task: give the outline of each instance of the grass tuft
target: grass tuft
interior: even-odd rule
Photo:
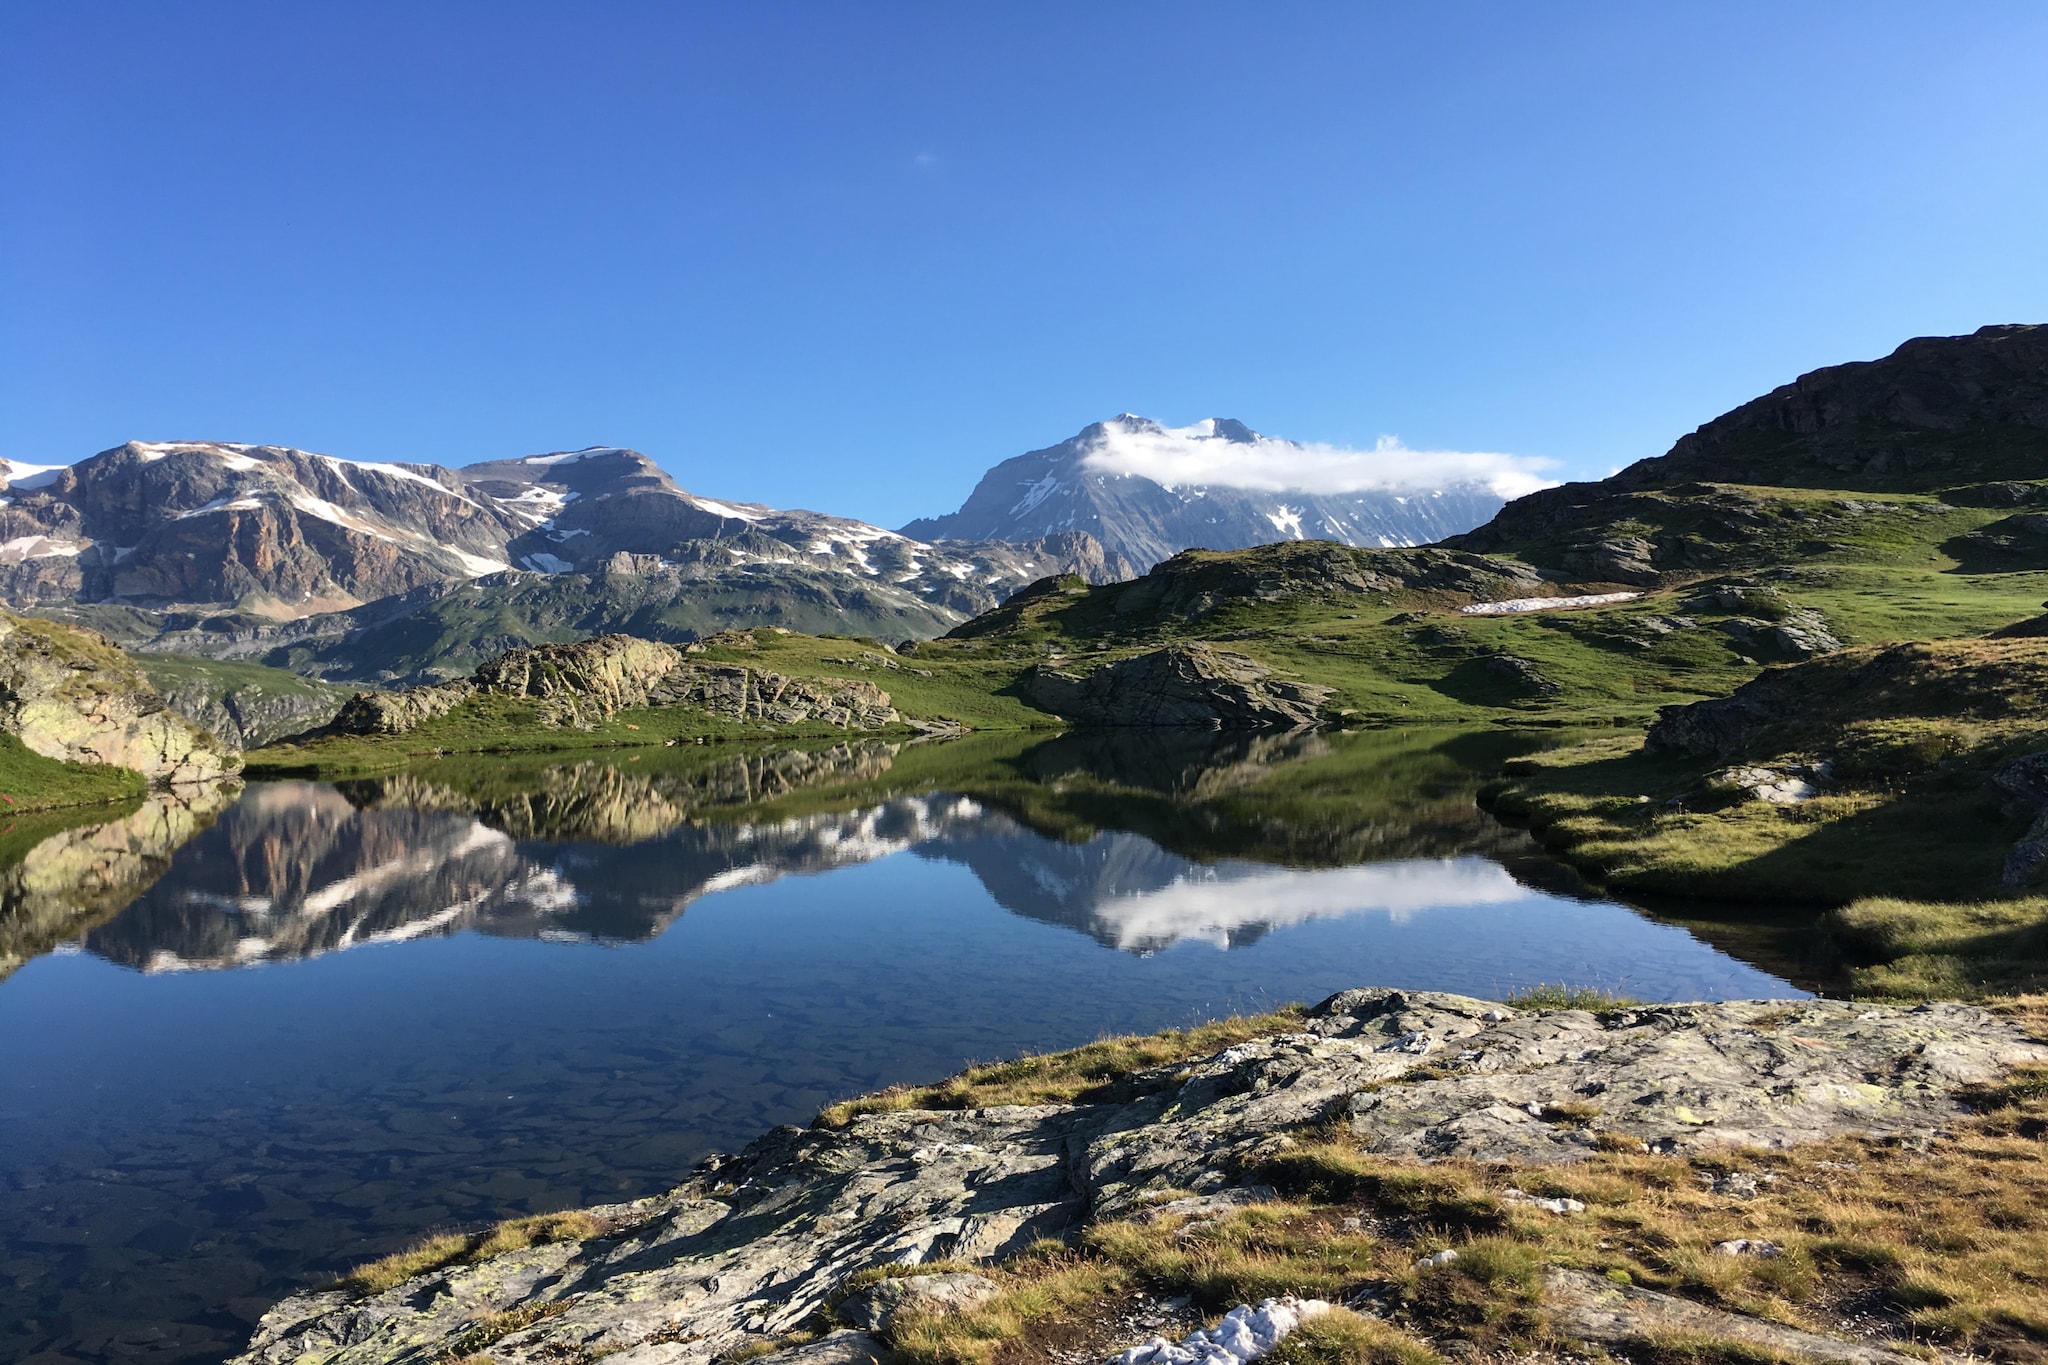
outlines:
[[[1645,1002],[1600,988],[1559,983],[1542,983],[1509,995],[1504,1002],[1512,1008],[1528,1010],[1572,1009],[1598,1013],[1603,1011],[1641,1005]]]
[[[1432,1347],[1389,1324],[1337,1306],[1306,1321],[1278,1345],[1267,1358],[1274,1365],[1444,1365],[1444,1357]]]
[[[896,1087],[829,1106],[816,1117],[815,1126],[840,1129],[860,1116],[909,1110],[961,1110],[1006,1105],[1094,1102],[1118,1097],[1117,1086],[1135,1075],[1299,1026],[1301,1007],[1291,1006],[1267,1015],[1231,1018],[1153,1035],[1111,1037],[1075,1049],[975,1067],[933,1085]]]
[[[608,1230],[602,1221],[580,1210],[515,1218],[473,1234],[442,1233],[428,1236],[407,1249],[356,1268],[338,1282],[336,1286],[360,1297],[381,1293],[418,1276],[453,1265],[464,1264],[537,1245],[561,1242],[578,1242],[601,1236]]]

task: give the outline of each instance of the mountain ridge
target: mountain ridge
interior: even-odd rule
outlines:
[[[1477,524],[1506,502],[1500,494],[1472,480],[1420,484],[1410,491],[1317,492],[1296,488],[1263,489],[1217,481],[1162,482],[1146,475],[1112,470],[1102,463],[1118,442],[1133,440],[1180,444],[1196,453],[1214,444],[1303,453],[1307,447],[1263,436],[1234,418],[1210,418],[1181,429],[1126,413],[1088,426],[1068,440],[1000,462],[985,474],[957,512],[912,521],[900,529],[908,536],[1016,539],[1062,531],[1083,531],[1142,569],[1189,548],[1236,549],[1280,539],[1331,539],[1347,545],[1380,548],[1427,543]]]

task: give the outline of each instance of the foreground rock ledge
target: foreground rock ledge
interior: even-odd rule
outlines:
[[[1605,1129],[1677,1154],[1726,1145],[1788,1145],[1842,1134],[1933,1135],[1956,1114],[1959,1087],[1995,1080],[2012,1064],[2048,1061],[2048,1048],[2018,1024],[1967,1005],[1880,1007],[1830,1001],[1663,1005],[1596,1015],[1576,1010],[1525,1012],[1450,994],[1362,989],[1338,994],[1311,1011],[1300,1029],[1138,1077],[1130,1101],[870,1115],[837,1132],[782,1127],[734,1157],[714,1158],[665,1196],[591,1211],[624,1230],[607,1239],[536,1247],[428,1274],[366,1299],[333,1292],[296,1296],[266,1315],[242,1362],[402,1362],[462,1353],[464,1334],[491,1315],[552,1305],[559,1311],[489,1344],[495,1361],[534,1362],[603,1355],[621,1365],[689,1365],[799,1326],[847,1275],[874,1264],[999,1258],[1033,1241],[1138,1209],[1153,1190],[1225,1191],[1287,1128],[1344,1115],[1370,1151],[1429,1160],[1575,1161],[1594,1151],[1589,1133],[1543,1123],[1528,1111],[1600,1095]]]

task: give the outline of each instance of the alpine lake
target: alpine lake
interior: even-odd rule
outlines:
[[[1476,803],[1482,777],[1543,739],[1509,732],[1400,731],[1244,736],[1158,731],[756,748],[714,745],[534,758],[461,758],[348,782],[254,782],[205,795],[16,820],[0,838],[0,1361],[210,1363],[232,1355],[270,1304],[437,1230],[661,1192],[712,1151],[735,1150],[774,1125],[806,1123],[827,1102],[985,1061],[1271,1008],[1367,983],[1499,997],[1547,982],[1662,1000],[1787,997],[1825,988],[1830,977],[1807,946],[1811,915],[1626,905],[1586,885]]]

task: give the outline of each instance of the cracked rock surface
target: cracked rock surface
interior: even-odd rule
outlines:
[[[1727,1145],[1785,1145],[1843,1134],[1932,1135],[1955,1114],[1958,1087],[1994,1079],[2015,1063],[2048,1061],[2048,1047],[2018,1024],[1969,1005],[1878,1007],[1831,1001],[1664,1005],[1606,1012],[1520,1011],[1457,995],[1367,989],[1342,992],[1311,1011],[1297,1030],[1133,1077],[1112,1102],[869,1115],[838,1131],[779,1128],[734,1157],[714,1158],[667,1195],[591,1211],[618,1230],[606,1239],[540,1246],[426,1274],[377,1295],[354,1299],[339,1291],[295,1296],[266,1315],[240,1364],[423,1362],[442,1354],[490,1315],[546,1307],[554,1314],[490,1343],[489,1356],[504,1363],[607,1356],[630,1365],[697,1365],[750,1342],[768,1341],[808,1320],[846,1276],[875,1265],[996,1259],[1092,1220],[1134,1214],[1168,1190],[1202,1196],[1233,1190],[1294,1126],[1344,1118],[1375,1153],[1558,1163],[1586,1158],[1601,1130],[1676,1153]]]

